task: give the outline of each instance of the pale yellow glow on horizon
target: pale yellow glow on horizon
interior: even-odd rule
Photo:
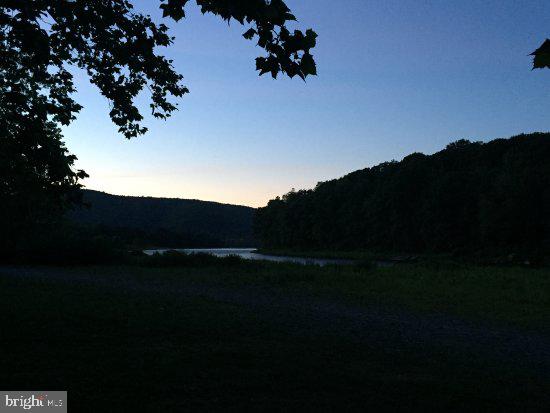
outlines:
[[[100,163],[85,159],[78,164],[91,176],[82,182],[86,188],[116,195],[161,197],[166,198],[194,199],[222,203],[260,207],[267,205],[268,201],[289,192],[292,188],[301,189],[313,188],[320,181],[342,176],[344,172],[328,165],[313,165],[305,163],[287,163],[283,166],[274,162],[262,164],[243,162],[239,165],[222,162],[199,164],[193,163],[169,164],[154,167],[140,163],[127,161],[121,164],[113,160],[105,160]]]
[[[242,182],[227,183],[222,180],[217,181],[185,181],[176,177],[142,177],[93,175],[84,181],[85,188],[104,192],[115,195],[160,197],[167,198],[193,199],[254,207],[261,207],[266,205],[269,200],[282,195],[290,190],[284,184],[272,185],[263,188],[259,185]]]

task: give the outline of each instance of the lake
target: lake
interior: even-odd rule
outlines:
[[[348,265],[353,263],[353,260],[339,259],[331,259],[313,258],[301,257],[279,256],[257,253],[255,248],[214,248],[192,249],[175,249],[154,249],[144,250],[144,254],[151,255],[155,253],[163,253],[167,251],[176,251],[190,254],[203,253],[220,257],[233,256],[238,256],[244,259],[251,260],[260,260],[278,262],[287,262],[305,265],[317,265],[321,266],[328,265]]]

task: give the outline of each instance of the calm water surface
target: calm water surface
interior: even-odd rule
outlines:
[[[337,259],[331,259],[311,258],[301,257],[279,256],[269,255],[257,253],[255,248],[208,248],[204,249],[156,249],[144,250],[144,254],[151,255],[155,253],[163,253],[170,250],[188,253],[205,253],[220,257],[232,256],[238,256],[244,259],[253,260],[261,260],[277,262],[288,262],[306,265],[318,265],[322,266],[326,265],[335,264],[344,265],[353,263],[353,260]]]

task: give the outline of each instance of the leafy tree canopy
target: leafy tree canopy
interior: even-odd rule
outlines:
[[[71,97],[74,87],[67,65],[73,65],[85,70],[90,78],[112,105],[110,117],[128,139],[146,132],[146,128],[141,126],[142,116],[133,102],[138,93],[147,87],[151,93],[150,109],[155,117],[166,118],[176,109],[176,104],[169,97],[182,97],[188,90],[181,82],[183,77],[174,70],[172,63],[157,52],[158,48],[169,46],[175,39],[169,35],[167,25],[156,25],[149,16],[134,12],[131,2],[124,0],[39,0],[31,1],[7,0],[0,9],[0,39],[2,46],[1,54],[3,66],[0,72],[3,91],[9,91],[14,99],[18,96],[29,97],[33,91],[41,98],[42,110],[56,122],[67,125],[81,108]],[[317,36],[313,30],[289,32],[285,24],[296,19],[282,0],[196,0],[202,12],[215,14],[227,21],[235,20],[252,27],[243,34],[246,39],[257,38],[257,44],[267,51],[267,56],[256,59],[257,70],[262,74],[269,73],[274,77],[279,73],[305,78],[316,73],[316,66],[310,51],[315,45]],[[159,0],[163,16],[177,20],[184,18],[187,0]]]
[[[534,58],[533,63],[533,69],[540,68],[550,68],[550,39],[546,39],[544,43],[536,50],[531,54]]]

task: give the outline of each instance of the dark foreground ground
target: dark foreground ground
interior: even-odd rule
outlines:
[[[416,410],[420,409],[455,410],[544,411],[550,406],[550,270],[479,268],[417,265],[383,269],[319,268],[225,260],[200,266],[145,268],[138,266],[116,266],[76,268],[0,267],[0,389],[68,390],[71,411],[117,411],[262,410]]]

